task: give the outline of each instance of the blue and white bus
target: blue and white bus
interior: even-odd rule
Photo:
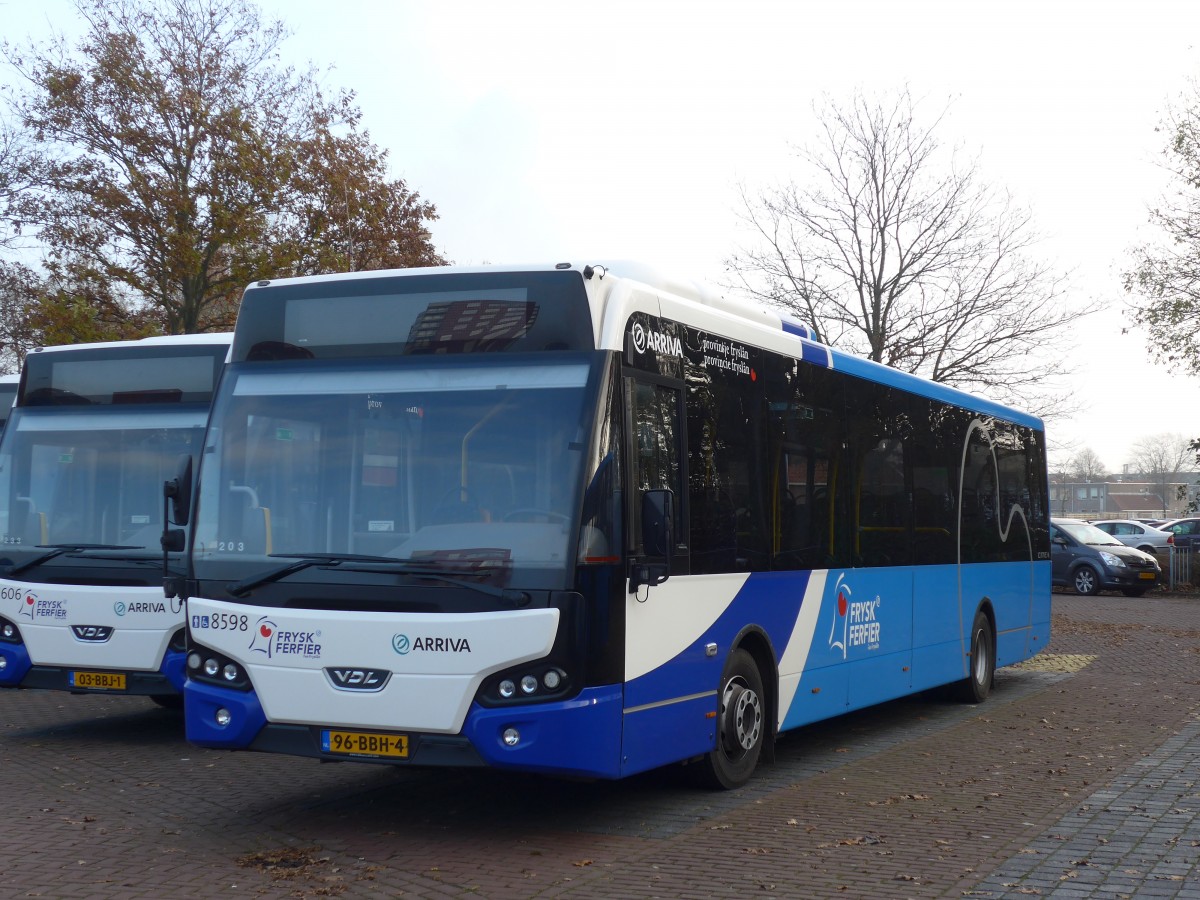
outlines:
[[[163,483],[176,473],[181,457],[195,457],[201,444],[212,398],[230,346],[231,334],[172,337],[45,348],[27,354],[17,397],[0,444],[0,687],[148,695],[164,705],[179,705],[184,676],[184,620],[181,600],[163,599]],[[183,575],[183,547],[167,556],[166,565]]]
[[[737,787],[781,731],[935,686],[955,683],[970,701],[987,696],[996,666],[1023,661],[1047,645],[1050,625],[1049,513],[1044,430],[1036,417],[838,352],[787,318],[630,265],[580,266],[565,263],[541,268],[439,268],[261,281],[246,291],[198,470],[190,579],[185,584],[189,635],[185,713],[188,739],[202,745],[420,766],[484,766],[570,776],[615,778],[686,761],[710,784]]]

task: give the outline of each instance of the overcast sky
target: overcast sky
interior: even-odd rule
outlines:
[[[793,0],[586,2],[425,2],[421,0],[265,0],[259,6],[290,24],[286,61],[320,67],[327,86],[355,90],[374,141],[389,150],[394,172],[439,209],[433,239],[444,256],[459,264],[634,258],[700,279],[721,280],[724,262],[747,237],[738,224],[737,185],[761,188],[797,174],[792,148],[814,138],[813,102],[823,94],[846,98],[857,88],[877,94],[907,86],[931,117],[952,103],[937,136],[978,158],[984,177],[1032,208],[1046,259],[1073,274],[1073,301],[1108,300],[1112,309],[1080,326],[1075,353],[1047,348],[1072,373],[1063,388],[1080,408],[1077,416],[1050,425],[1051,448],[1091,448],[1118,473],[1138,438],[1170,431],[1200,437],[1200,385],[1150,361],[1144,333],[1126,333],[1120,279],[1129,246],[1154,234],[1146,228],[1146,208],[1164,188],[1157,123],[1200,66],[1200,3],[1193,0],[1016,0],[964,2],[836,0],[823,4]],[[10,41],[75,27],[71,0],[0,1],[0,33]]]

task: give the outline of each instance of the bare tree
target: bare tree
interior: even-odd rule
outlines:
[[[1084,448],[1072,456],[1067,465],[1069,476],[1073,482],[1098,482],[1103,481],[1107,478],[1108,470],[1097,454],[1091,448]]]
[[[814,178],[803,186],[791,183],[752,195],[743,188],[744,218],[755,235],[754,243],[728,262],[738,286],[759,300],[797,312],[831,344],[933,380],[979,390],[1051,413],[1055,404],[1042,394],[1055,370],[1052,363],[1034,358],[1050,341],[1061,347],[1067,327],[1094,308],[1065,306],[1066,278],[1035,258],[1031,215],[982,181],[975,165],[943,153],[934,134],[942,115],[926,128],[918,123],[912,98],[905,90],[890,104],[857,94],[843,107],[828,100],[817,112],[823,128],[818,146],[798,153]]]
[[[1132,464],[1141,477],[1155,485],[1162,501],[1162,513],[1165,517],[1176,495],[1171,486],[1182,482],[1181,474],[1192,459],[1191,441],[1177,433],[1166,433],[1146,437],[1136,442],[1132,449]]]

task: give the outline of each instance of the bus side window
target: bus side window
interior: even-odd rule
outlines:
[[[771,514],[772,568],[776,570],[821,569],[849,565],[847,499],[850,495],[844,462],[845,416],[842,379],[825,368],[790,360],[764,367],[770,421],[767,430]]]

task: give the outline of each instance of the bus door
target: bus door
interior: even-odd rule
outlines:
[[[682,390],[675,386],[641,378],[628,378],[626,384],[632,459],[629,466],[631,490],[628,531],[633,571],[649,572],[650,582],[664,580],[665,575],[687,575],[690,569],[688,535],[685,528],[687,497],[685,490],[682,417]],[[662,546],[661,537],[666,533],[661,527],[663,515],[669,520],[670,546]]]
[[[625,712],[622,729],[621,765],[624,775],[711,751],[714,744],[713,718],[721,661],[706,654],[698,643],[698,634],[721,599],[719,592],[708,592],[680,577],[690,573],[687,480],[681,385],[640,375],[625,380],[627,428],[630,460],[626,496],[629,579],[626,599]],[[663,546],[665,518],[669,527],[670,545]]]

